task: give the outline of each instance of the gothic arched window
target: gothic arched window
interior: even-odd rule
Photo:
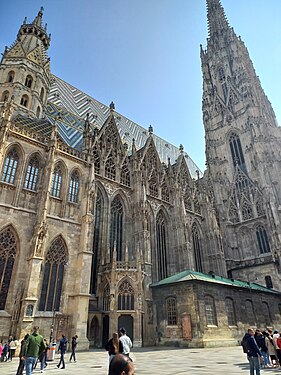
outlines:
[[[19,159],[18,153],[16,147],[13,147],[8,153],[5,160],[4,167],[2,172],[2,176],[1,180],[7,183],[14,184],[17,169],[18,165]]]
[[[17,250],[17,244],[16,237],[11,228],[9,227],[0,232],[0,310],[4,310],[9,289],[10,282],[11,280],[13,267],[16,254]]]
[[[111,204],[110,215],[110,251],[111,257],[112,257],[115,246],[116,247],[117,259],[119,261],[121,261],[123,257],[122,251],[123,239],[123,207],[120,199],[117,195],[117,197],[115,197]]]
[[[161,195],[163,200],[167,202],[171,201],[170,200],[169,194],[169,190],[166,184],[163,184],[161,190]]]
[[[121,171],[120,182],[125,185],[128,186],[130,186],[130,173],[129,171],[127,162],[125,162],[122,167]]]
[[[234,306],[234,302],[232,298],[227,297],[225,300],[226,311],[227,315],[228,323],[229,326],[233,326],[236,325],[236,318]]]
[[[14,81],[15,73],[14,71],[10,71],[8,74],[7,78],[7,82],[10,83],[12,83]]]
[[[130,283],[128,281],[124,281],[120,286],[118,292],[118,310],[134,310],[134,290]]]
[[[37,186],[39,170],[39,162],[37,157],[36,156],[32,158],[31,158],[28,165],[25,178],[24,188],[29,190],[36,191],[37,191]]]
[[[32,87],[33,79],[31,75],[28,75],[26,78],[25,82],[25,86],[29,88],[30,88]]]
[[[40,106],[38,106],[36,112],[36,117],[39,118],[40,116],[41,110]]]
[[[163,212],[160,211],[157,216],[156,219],[156,230],[157,252],[158,275],[159,280],[163,279],[167,277],[167,227],[165,218]]]
[[[155,174],[156,173],[152,173],[151,177],[149,181],[149,194],[152,196],[157,198],[158,196],[158,189],[157,178]]]
[[[184,202],[185,210],[192,211],[192,203],[190,195],[190,193],[186,190],[184,194]]]
[[[112,154],[110,154],[107,159],[105,165],[105,177],[109,178],[110,179],[115,180],[116,178],[116,167],[113,158]]]
[[[69,187],[68,197],[68,201],[73,203],[77,203],[78,202],[79,190],[79,173],[76,171],[74,171],[71,175]]]
[[[93,251],[92,259],[91,278],[90,291],[91,295],[96,293],[97,279],[97,267],[98,257],[100,245],[102,230],[102,214],[104,207],[104,202],[103,197],[100,191],[101,190],[97,190],[96,200],[95,207],[95,219],[94,228]]]
[[[9,97],[9,91],[4,91],[2,95],[2,100],[0,101],[4,102],[8,101]]]
[[[199,231],[197,225],[194,223],[192,227],[192,232],[193,248],[195,260],[195,265],[196,271],[201,272],[203,271],[202,263],[201,246],[201,240]]]
[[[258,226],[256,229],[256,235],[260,254],[268,253],[271,251],[266,230],[263,226]]]
[[[246,167],[242,149],[240,140],[237,134],[233,133],[232,133],[229,138],[229,143],[232,157],[234,166],[238,165],[245,173],[246,171]]]
[[[254,303],[250,300],[246,300],[245,302],[246,312],[246,316],[249,324],[251,325],[255,325],[255,321],[256,319],[253,304]]]
[[[245,199],[242,205],[242,216],[243,220],[248,220],[253,218],[254,217],[253,213],[253,209],[251,203],[249,202]]]
[[[20,104],[25,107],[29,107],[28,106],[29,99],[27,95],[23,95],[21,98]]]
[[[263,314],[266,325],[270,325],[272,321],[271,316],[270,310],[269,306],[267,302],[263,301],[262,304],[262,306]]]
[[[177,325],[177,313],[176,302],[176,298],[172,297],[170,297],[166,299],[166,306],[167,324],[170,325]]]
[[[40,100],[43,101],[44,99],[44,94],[45,92],[43,87],[42,86],[40,93]]]
[[[197,197],[195,197],[194,202],[194,212],[200,214],[201,214],[201,208]]]
[[[62,178],[63,174],[62,172],[61,165],[60,164],[56,165],[56,166],[52,175],[52,181],[51,186],[50,195],[56,198],[60,198],[61,194],[62,184]]]
[[[44,273],[41,291],[39,306],[39,311],[59,311],[62,291],[63,279],[64,275],[64,271],[67,260],[67,252],[65,244],[62,238],[58,236],[58,238],[54,240],[49,249],[47,253],[45,262],[44,267]]]
[[[217,325],[217,320],[215,307],[214,298],[211,296],[205,296],[205,309],[206,319],[207,325]]]
[[[109,311],[110,309],[110,288],[108,283],[107,283],[104,288],[103,294],[103,298],[102,303],[104,312],[105,311]]]

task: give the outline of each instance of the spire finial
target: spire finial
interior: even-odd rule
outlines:
[[[112,101],[109,106],[110,110],[110,111],[114,111],[115,109],[115,105],[113,101]]]
[[[153,131],[153,127],[150,125],[148,129],[149,136],[150,135],[152,135]]]
[[[206,0],[207,4],[207,9],[208,27],[209,37],[210,37],[215,34],[220,34],[222,30],[226,29],[230,29],[227,18],[225,14],[225,12],[221,4],[220,0]]]

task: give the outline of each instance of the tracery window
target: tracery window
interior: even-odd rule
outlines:
[[[91,276],[90,291],[91,295],[96,293],[97,279],[97,272],[98,254],[100,254],[100,244],[102,232],[102,214],[104,207],[104,200],[100,190],[97,190],[96,200],[95,207],[95,220],[94,229],[93,250],[92,261]]]
[[[110,215],[110,250],[111,258],[112,258],[114,247],[116,247],[117,259],[119,261],[123,260],[122,248],[123,240],[123,207],[120,199],[117,195],[117,197],[115,197],[111,204]]]
[[[169,190],[166,184],[163,184],[162,187],[161,191],[162,199],[167,202],[171,201],[170,200],[169,194]]]
[[[0,101],[4,102],[8,101],[9,97],[9,91],[4,91],[2,95],[2,100]]]
[[[234,306],[234,302],[232,298],[227,297],[225,300],[226,311],[227,315],[228,323],[229,326],[233,326],[236,325],[236,318]]]
[[[205,296],[205,309],[206,319],[207,325],[217,325],[217,320],[215,306],[214,300],[212,296]]]
[[[257,200],[256,205],[257,215],[259,216],[263,216],[265,213],[263,202],[261,197],[260,199]]]
[[[273,288],[273,286],[272,279],[270,275],[266,276],[265,277],[265,283],[267,288]]]
[[[113,158],[112,154],[110,154],[107,159],[105,165],[105,177],[109,178],[110,179],[115,180],[116,178],[116,167]]]
[[[158,276],[159,280],[163,279],[167,277],[167,228],[166,221],[164,215],[162,211],[160,211],[157,216],[156,219],[156,232],[157,250]]]
[[[130,186],[130,173],[128,167],[127,162],[125,162],[122,167],[121,171],[120,182],[125,185],[128,186]]]
[[[245,173],[246,171],[246,167],[242,149],[240,140],[237,134],[233,133],[230,135],[229,142],[230,148],[234,166],[238,165]]]
[[[18,165],[19,159],[18,153],[16,147],[13,147],[8,153],[5,160],[4,167],[2,172],[2,176],[1,180],[7,183],[14,184],[17,169]]]
[[[187,190],[184,194],[184,202],[185,210],[193,211],[192,210],[192,203],[191,199],[190,194]]]
[[[23,95],[21,98],[20,104],[25,107],[29,107],[28,106],[29,99],[27,95]]]
[[[74,171],[71,175],[69,188],[68,197],[68,201],[73,203],[77,203],[78,202],[79,190],[79,173],[76,171]]]
[[[17,250],[17,243],[15,235],[10,227],[9,227],[0,232],[0,310],[4,310],[5,308],[6,301],[8,294],[12,273],[14,262]]]
[[[15,72],[13,71],[11,71],[8,73],[7,80],[8,83],[12,83],[14,80]]]
[[[263,226],[258,226],[256,229],[256,234],[258,245],[258,249],[259,247],[260,254],[269,253],[271,252],[270,246],[266,230]]]
[[[201,242],[200,233],[196,224],[194,223],[192,226],[192,232],[193,248],[195,260],[195,265],[196,271],[201,272],[203,271],[202,263],[201,246]]]
[[[32,158],[31,158],[28,165],[25,178],[24,188],[29,190],[36,191],[37,191],[37,186],[39,170],[39,162],[37,157],[36,156]]]
[[[197,214],[201,214],[201,208],[197,197],[195,197],[194,202],[194,212],[199,213]]]
[[[59,311],[62,289],[64,273],[65,266],[67,261],[67,252],[65,244],[62,238],[58,236],[58,238],[54,240],[49,249],[46,256],[44,267],[44,273],[41,291],[39,306],[39,311]]]
[[[166,299],[166,305],[167,323],[169,325],[177,325],[177,315],[176,302],[176,298],[172,297],[170,297]]]
[[[158,197],[158,188],[157,179],[155,173],[153,173],[149,181],[149,194],[154,197]]]
[[[32,76],[28,75],[26,78],[25,82],[25,86],[29,88],[31,88],[33,81],[33,80]]]
[[[99,153],[96,147],[94,147],[93,152],[94,163],[95,173],[100,173],[100,158]]]
[[[60,198],[61,194],[62,184],[62,175],[63,177],[61,166],[60,164],[56,165],[56,166],[52,175],[52,181],[51,186],[50,195],[57,198]]]
[[[242,205],[242,216],[243,220],[248,220],[253,218],[254,217],[253,212],[252,206],[251,203],[246,200],[245,199]]]
[[[105,311],[109,311],[110,309],[110,288],[108,283],[107,283],[104,289],[103,294],[103,301],[102,299],[103,309]]]
[[[254,303],[250,300],[246,300],[245,303],[246,310],[246,314],[248,322],[250,325],[254,325],[255,323],[256,317],[255,319],[255,314],[253,304]]]
[[[134,290],[130,283],[128,281],[124,281],[120,286],[118,292],[118,310],[134,310]]]

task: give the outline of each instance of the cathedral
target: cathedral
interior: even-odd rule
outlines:
[[[181,146],[177,147],[155,135],[151,126],[145,129],[117,112],[113,101],[108,107],[52,74],[48,54],[50,37],[43,23],[43,8],[31,23],[25,18],[12,45],[5,48],[0,67],[0,339],[12,334],[20,338],[36,324],[47,338],[56,339],[63,333],[70,337],[76,333],[79,338],[79,349],[102,347],[115,330],[125,327],[135,346],[164,345],[199,347],[236,344],[248,326],[273,327],[281,324],[281,132],[270,103],[262,88],[246,47],[229,24],[220,0],[207,0],[208,37],[206,50],[201,47],[201,60],[203,81],[202,110],[205,133],[206,170],[203,174]]]

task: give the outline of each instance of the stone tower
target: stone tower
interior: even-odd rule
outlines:
[[[229,25],[220,0],[207,0],[208,34],[206,51],[201,47],[201,57],[203,77],[203,119],[205,130],[207,171],[205,175],[211,188],[223,235],[226,263],[229,276],[273,285],[276,289],[280,284],[280,208],[281,188],[279,179],[280,173],[280,129],[277,125],[274,112],[269,101],[262,88],[246,47],[241,39]]]
[[[43,8],[41,8],[36,17],[32,23],[27,23],[26,17],[20,28],[16,40],[9,49],[6,47],[1,61],[0,70],[0,101],[3,102],[7,101],[13,97],[13,101],[17,112],[25,113],[29,116],[38,118],[42,117],[47,100],[50,83],[50,60],[46,54],[50,44],[50,36],[47,35],[47,24],[43,29],[42,24]]]

